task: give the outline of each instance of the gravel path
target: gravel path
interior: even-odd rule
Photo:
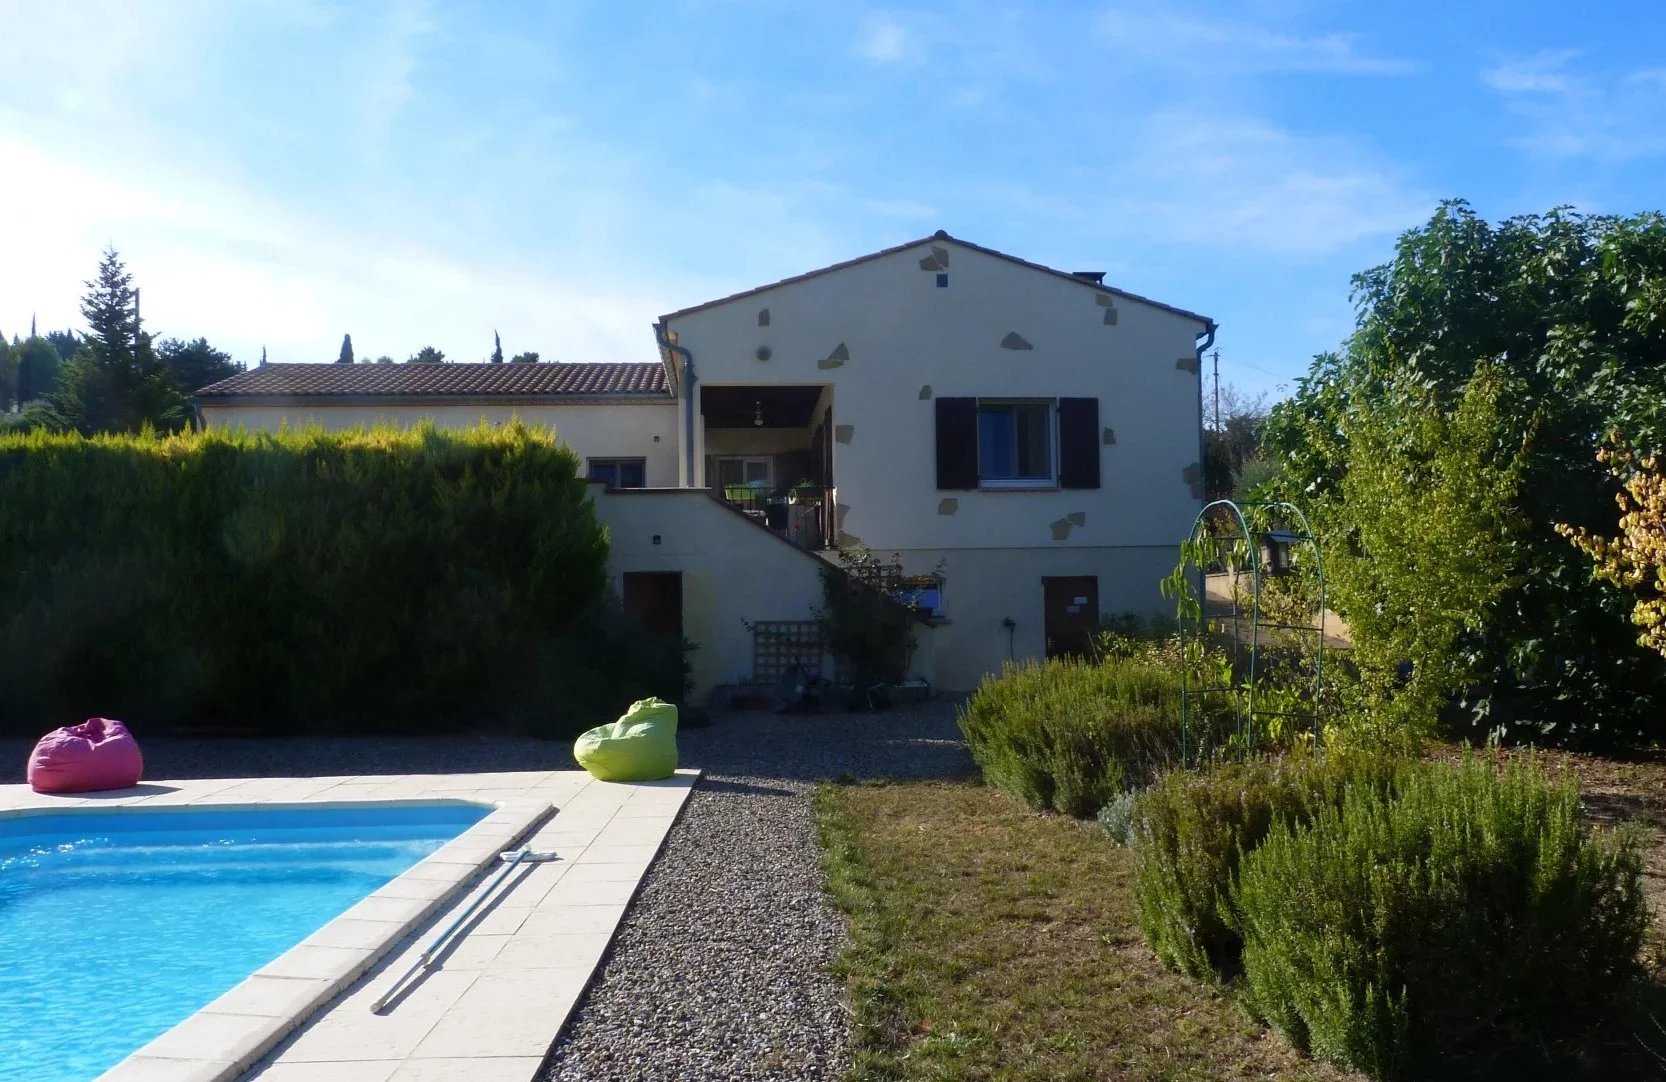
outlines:
[[[953,719],[955,703],[940,700],[879,714],[775,715],[764,711],[719,715],[710,727],[680,732],[681,764],[706,771],[628,913],[596,978],[552,1050],[542,1081],[824,1079],[840,1077],[849,1065],[848,1020],[839,985],[826,971],[843,943],[843,921],[823,899],[811,793],[818,780],[847,775],[857,778],[955,775],[971,768]],[[147,776],[159,778],[356,775],[573,768],[566,745],[501,737],[149,740],[144,743]],[[0,782],[20,782],[31,740],[0,739]]]
[[[823,899],[811,793],[817,780],[847,774],[857,778],[957,774],[970,766],[953,721],[953,703],[937,702],[883,714],[782,716],[750,712],[721,717],[710,728],[681,733],[682,762],[706,770],[643,885],[594,981],[551,1053],[543,1082],[614,1080],[823,1079],[840,1077],[848,1066],[848,1018],[839,984],[826,971],[844,942],[843,920]]]

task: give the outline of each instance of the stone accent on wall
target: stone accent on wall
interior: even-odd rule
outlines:
[[[1193,498],[1201,498],[1203,494],[1201,469],[1198,463],[1194,463],[1185,467],[1182,471],[1182,479],[1188,486]]]
[[[1056,541],[1062,541],[1067,539],[1074,524],[1067,518],[1060,518],[1050,523],[1051,538]]]
[[[836,541],[836,546],[842,549],[855,548],[862,546],[862,540],[859,536],[841,531],[837,534]]]
[[[1084,511],[1076,511],[1068,514],[1066,517],[1072,524],[1078,527],[1085,526],[1086,516]]]
[[[928,256],[919,259],[919,267],[922,271],[933,272],[938,271],[943,269],[934,256]]]
[[[1096,293],[1096,302],[1100,307],[1107,308],[1115,308],[1115,299],[1109,293]]]
[[[919,400],[924,401],[932,400],[933,395],[931,385],[922,385],[918,396]]]
[[[842,360],[837,360],[830,358],[818,359],[817,366],[818,370],[830,370],[842,367],[846,363]]]
[[[1196,374],[1199,370],[1199,359],[1194,355],[1180,358],[1175,361],[1175,369]]]
[[[1106,326],[1115,326],[1118,322],[1118,311],[1115,307],[1105,308],[1102,323]]]
[[[849,510],[849,505],[842,503],[835,503],[835,530],[842,533],[846,516]]]
[[[766,327],[770,325],[771,320],[770,309],[764,308],[758,312],[757,319],[757,325],[761,327]]]
[[[950,264],[950,257],[947,249],[939,246],[933,246],[931,249],[932,255],[941,269],[947,269]]]
[[[940,515],[952,515],[957,512],[959,503],[958,498],[949,497],[941,499],[938,506],[937,513]]]
[[[1001,340],[1000,344],[1003,348],[1011,350],[1029,350],[1033,348],[1030,342],[1015,332],[1010,332]]]
[[[847,345],[841,341],[833,350],[828,357],[818,361],[818,369],[825,370],[841,367],[851,358]]]
[[[843,444],[851,444],[854,434],[854,426],[849,424],[839,424],[835,426],[834,434],[836,442]]]
[[[1102,431],[1102,445],[1116,445],[1117,439],[1113,428],[1105,427]]]
[[[772,356],[772,351],[770,347],[766,345],[760,345],[755,352],[756,359],[761,362],[766,362],[770,360]]]

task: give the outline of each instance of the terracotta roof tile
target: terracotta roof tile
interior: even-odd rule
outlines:
[[[495,364],[487,363],[391,364],[277,363],[257,367],[200,389],[196,397],[208,399],[259,398],[460,397],[667,396],[664,368],[657,362],[640,363],[571,363]]]

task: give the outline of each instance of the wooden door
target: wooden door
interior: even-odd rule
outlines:
[[[624,572],[622,578],[622,608],[652,634],[681,637],[683,633],[682,600],[682,576],[680,572]]]
[[[1093,576],[1043,577],[1045,653],[1048,658],[1086,653],[1099,623],[1097,578]]]

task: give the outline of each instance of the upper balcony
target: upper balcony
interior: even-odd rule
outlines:
[[[815,385],[761,386],[729,385],[701,387],[700,405],[705,488],[761,525],[810,551],[833,548],[836,540],[834,507],[832,387]]]

